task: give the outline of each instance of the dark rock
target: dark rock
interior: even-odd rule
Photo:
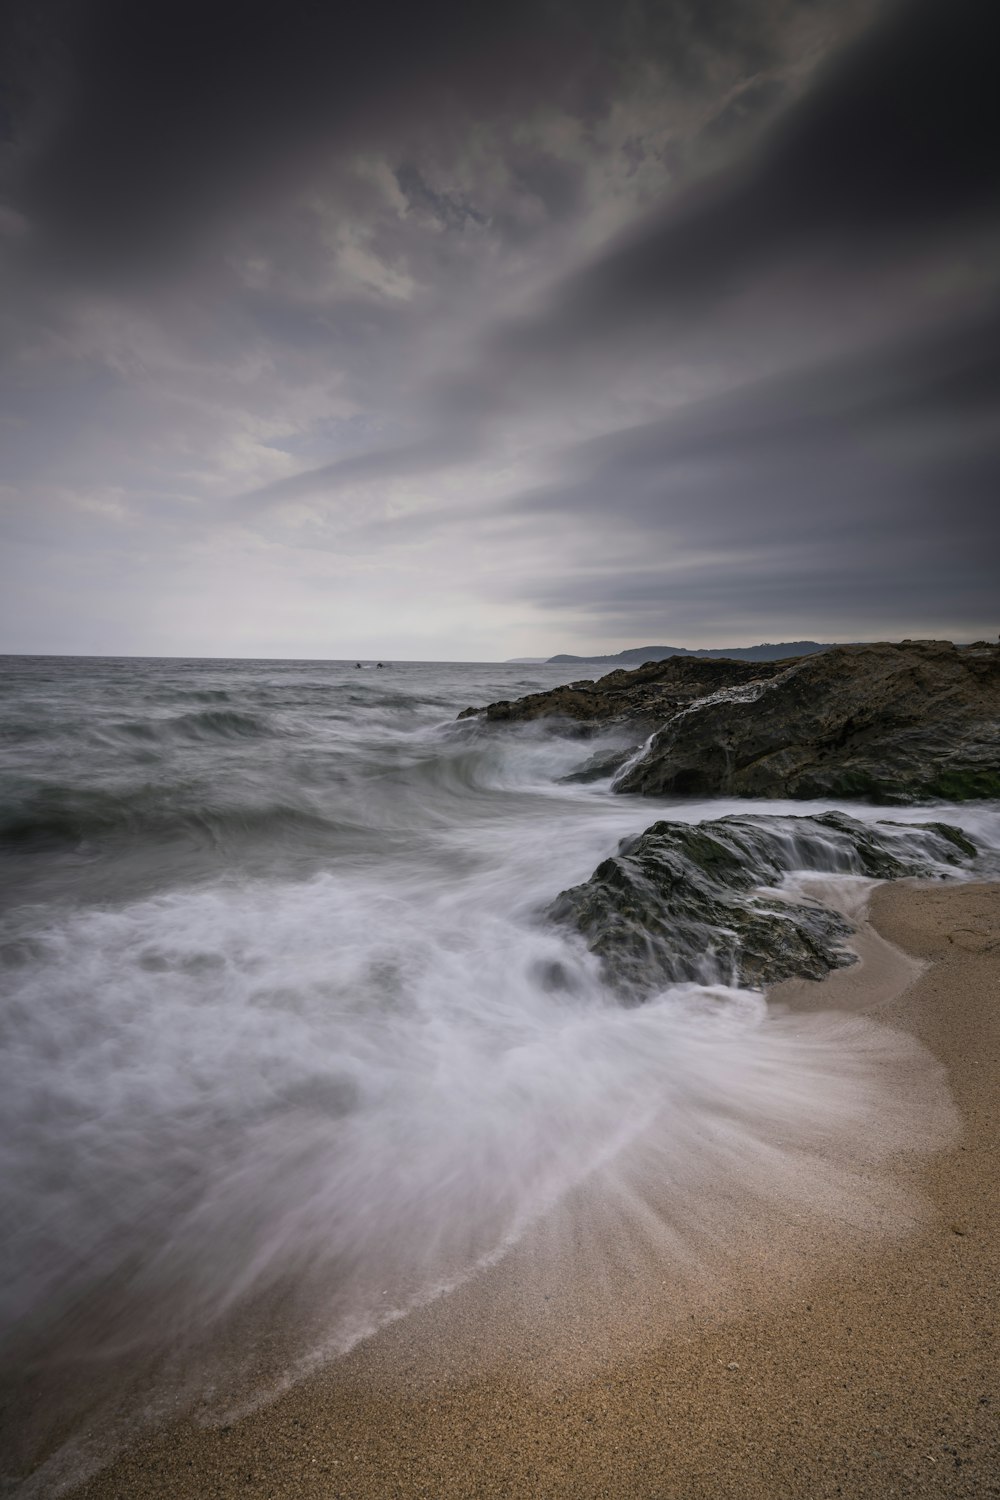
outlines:
[[[618,669],[594,681],[586,679],[513,700],[502,700],[482,708],[470,707],[457,716],[462,719],[478,716],[491,723],[517,722],[549,717],[601,729],[622,724],[642,725],[652,729],[683,706],[718,690],[767,679],[789,666],[789,661],[755,662],[677,657],[628,670]]]
[[[838,647],[779,667],[778,675],[729,687],[675,711],[656,735],[646,755],[617,781],[615,791],[688,796],[719,795],[814,798],[836,796],[887,802],[904,802],[939,797],[954,801],[1000,796],[1000,647],[986,643],[962,647],[935,640]]]
[[[612,749],[596,752],[574,771],[560,778],[560,784],[586,784],[608,778],[621,769],[639,750],[638,744],[626,748]]]
[[[839,913],[761,893],[760,887],[777,885],[790,870],[856,874],[880,879],[940,874],[944,867],[958,865],[977,851],[964,834],[943,824],[865,824],[837,812],[815,817],[737,815],[696,824],[662,821],[622,845],[617,855],[604,861],[589,880],[560,894],[549,909],[549,916],[578,930],[604,965],[609,983],[628,1000],[640,1000],[668,984],[688,981],[761,986],[795,974],[816,979],[854,959],[842,946],[852,927]]]

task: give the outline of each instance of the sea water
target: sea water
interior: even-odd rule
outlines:
[[[588,1182],[634,1192],[638,1161],[657,1176],[660,1202],[732,1183],[809,1207],[824,1142],[878,1137],[883,1151],[940,1139],[943,1117],[885,1082],[912,1043],[858,1019],[773,1014],[761,995],[718,984],[676,986],[640,1008],[623,1009],[580,939],[544,919],[547,904],[660,815],[696,820],[735,811],[802,813],[834,804],[653,801],[560,780],[601,746],[630,740],[625,730],[594,740],[541,723],[499,728],[455,717],[462,708],[550,687],[579,675],[580,667],[414,663],[6,658],[0,676],[0,987],[1,1349],[8,1369],[70,1355],[79,1365],[196,1344],[248,1309],[296,1307],[289,1371],[337,1356],[384,1324],[494,1262]],[[1000,810],[980,807],[849,811],[911,822],[945,815],[993,849],[1000,846]],[[668,1253],[686,1248],[684,1214],[672,1215]]]

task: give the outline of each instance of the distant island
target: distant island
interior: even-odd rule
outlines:
[[[582,656],[570,654],[558,654],[547,659],[546,664],[598,663],[605,664],[635,665],[650,661],[661,661],[675,656],[705,658],[721,658],[757,661],[770,661],[812,654],[829,650],[834,643],[818,643],[811,640],[779,643],[766,643],[749,647],[691,649],[673,646],[647,646],[627,649],[615,654]]]

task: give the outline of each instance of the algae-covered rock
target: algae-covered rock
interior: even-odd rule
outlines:
[[[560,894],[548,911],[552,918],[577,929],[604,964],[608,980],[626,999],[638,1000],[667,984],[688,981],[761,986],[796,974],[816,979],[854,959],[843,947],[852,927],[839,913],[761,893],[761,887],[774,887],[792,870],[859,875],[880,879],[939,874],[975,855],[975,848],[963,833],[944,824],[866,824],[839,812],[814,817],[734,815],[697,824],[659,821],[602,863],[589,880]]]
[[[963,647],[939,641],[906,641],[862,646],[844,646],[792,663],[772,678],[726,689],[678,709],[656,734],[644,758],[629,767],[615,785],[615,791],[689,796],[720,795],[815,798],[832,796],[901,803],[937,797],[955,801],[1000,796],[1000,647],[983,642]]]

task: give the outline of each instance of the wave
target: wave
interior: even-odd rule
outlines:
[[[17,718],[8,717],[0,729],[0,741],[12,746],[24,743],[72,746],[78,751],[83,747],[120,747],[132,744],[163,747],[249,741],[273,737],[282,731],[268,717],[235,709],[206,708],[173,715],[154,712],[142,718],[60,719],[56,721],[44,715]],[[228,695],[204,695],[206,700],[223,702]]]
[[[274,835],[332,835],[352,825],[294,803],[235,801],[229,803],[192,798],[187,788],[151,784],[126,793],[74,787],[41,788],[18,805],[0,810],[0,851],[23,853],[81,849],[95,844],[124,839],[155,843],[171,836],[190,836],[209,841],[236,835],[247,837]]]
[[[466,737],[448,745],[422,731],[396,738],[390,747],[368,738],[345,754],[342,743],[298,749],[294,758],[235,766],[228,776],[213,760],[181,761],[154,747],[165,739],[140,725],[133,739],[150,745],[151,780],[107,786],[69,782],[38,782],[9,791],[0,806],[0,854],[41,857],[47,854],[111,852],[126,843],[153,856],[167,842],[178,839],[215,849],[238,842],[242,848],[259,844],[262,857],[278,840],[301,848],[327,846],[346,830],[383,836],[455,827],[492,811],[518,786],[544,792],[578,753],[540,740],[534,745],[483,741],[472,745]],[[189,724],[183,730],[190,744],[209,736],[258,743],[257,729],[252,719],[218,725],[216,715],[198,715],[193,733]],[[194,775],[186,779],[175,774],[187,764]]]
[[[202,703],[213,703],[228,702],[232,700],[233,695],[229,690],[218,688],[204,688],[198,689],[180,690],[163,696],[174,701],[186,701]]]
[[[162,741],[176,739],[198,742],[241,740],[266,737],[276,732],[274,726],[262,717],[233,709],[206,709],[166,718],[149,717],[141,720],[125,721],[109,726],[110,733],[150,741]]]

